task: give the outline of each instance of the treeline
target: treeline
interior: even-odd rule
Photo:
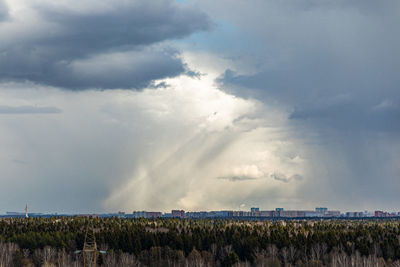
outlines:
[[[400,221],[297,221],[259,222],[223,220],[135,219],[66,217],[48,219],[40,218],[18,219],[0,219],[0,266],[80,266],[80,255],[73,252],[83,248],[86,227],[89,223],[95,230],[96,241],[100,249],[108,251],[105,255],[99,256],[99,265],[106,266],[396,266],[400,266]]]

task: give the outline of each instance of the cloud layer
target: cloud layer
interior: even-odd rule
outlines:
[[[55,107],[46,107],[26,106],[0,106],[0,114],[52,114],[59,113],[62,111],[61,110]]]
[[[310,209],[316,206],[343,209],[397,209],[399,201],[400,145],[400,38],[397,32],[400,21],[400,1],[344,0],[255,1],[193,0],[180,4],[170,0],[146,1],[94,1],[8,0],[0,9],[0,43],[0,160],[1,178],[0,202],[11,209],[24,208],[26,201],[36,210],[78,211],[83,212],[143,209],[164,211],[174,208],[195,210],[214,209],[236,209],[244,205],[270,209],[277,207]]]
[[[210,21],[204,13],[191,8],[183,7],[171,0],[143,1],[103,1],[99,3],[88,0],[73,3],[65,1],[18,1],[9,3],[13,11],[11,18],[0,25],[0,35],[8,37],[0,46],[0,79],[4,81],[32,81],[37,83],[77,90],[91,88],[109,89],[120,88],[143,88],[156,79],[175,76],[185,71],[185,66],[177,56],[178,52],[162,42],[187,36],[195,32],[209,29]],[[0,19],[3,9],[0,3]]]

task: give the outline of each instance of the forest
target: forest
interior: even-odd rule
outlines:
[[[262,221],[170,219],[132,219],[77,217],[55,217],[51,218],[17,218],[0,219],[0,267],[7,266],[83,266],[82,255],[74,252],[82,250],[87,226],[94,232],[98,248],[106,252],[98,255],[97,266],[219,266],[363,266],[400,266],[400,220],[360,220],[356,221],[336,220]]]

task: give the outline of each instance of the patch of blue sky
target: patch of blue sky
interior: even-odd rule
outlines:
[[[251,53],[257,50],[257,46],[259,46],[259,42],[255,42],[253,37],[249,36],[234,25],[229,22],[225,20],[216,20],[214,25],[209,31],[196,33],[187,38],[180,40],[175,41],[180,47],[191,50],[205,50],[210,51],[216,53],[223,53],[221,54],[230,53],[237,53],[246,54]]]

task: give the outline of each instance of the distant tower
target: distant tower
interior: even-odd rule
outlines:
[[[26,203],[25,212],[26,212],[25,217],[28,218],[28,206]]]

